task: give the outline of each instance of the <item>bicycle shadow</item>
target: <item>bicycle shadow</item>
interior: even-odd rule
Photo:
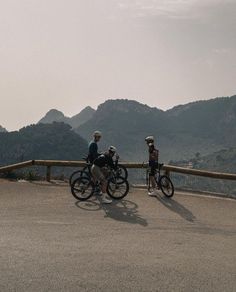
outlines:
[[[95,211],[104,210],[105,214],[104,218],[105,217],[107,217],[113,219],[117,221],[126,222],[132,224],[138,224],[145,227],[148,225],[147,220],[141,217],[138,213],[138,205],[135,203],[131,201],[127,200],[115,200],[110,204],[103,204],[101,201],[101,197],[93,197],[89,200],[85,201],[77,201],[75,204],[77,207],[83,210],[90,211]]]
[[[83,210],[90,211],[98,211],[102,209],[102,207],[100,203],[98,202],[96,197],[92,197],[91,199],[84,201],[79,201],[75,202],[75,206]]]
[[[197,219],[196,218],[190,210],[189,210],[184,206],[172,198],[163,197],[159,195],[155,198],[160,202],[167,208],[173,212],[177,213],[180,216],[187,221],[194,223],[193,222]]]
[[[138,224],[145,227],[149,225],[148,224],[147,220],[141,217],[138,213],[138,205],[135,203],[131,201],[127,200],[120,200],[116,201],[113,201],[111,205],[105,204],[101,204],[101,208],[103,209],[105,213],[105,217],[108,217],[118,221],[126,222],[132,224]],[[100,200],[100,199],[101,198],[97,199]]]

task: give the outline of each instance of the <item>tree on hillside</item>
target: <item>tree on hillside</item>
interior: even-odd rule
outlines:
[[[55,123],[49,124],[43,124],[31,125],[23,128],[18,131],[6,133],[0,133],[0,163],[2,164],[15,163],[23,160],[40,159],[50,159],[73,160],[78,160],[82,158],[87,151],[87,142],[77,134],[71,130],[71,126],[63,123]]]

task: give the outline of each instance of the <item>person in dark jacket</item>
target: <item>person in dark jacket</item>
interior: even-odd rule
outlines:
[[[93,161],[101,154],[98,151],[98,146],[97,144],[100,140],[102,136],[101,132],[99,131],[95,131],[93,134],[93,139],[89,144],[88,151],[89,149],[88,154],[88,163],[89,161],[92,165]]]
[[[116,148],[114,146],[110,146],[108,150],[108,151],[103,154],[102,154],[93,161],[93,164],[91,168],[91,172],[95,181],[100,181],[101,185],[102,195],[102,203],[110,204],[112,201],[106,194],[107,186],[107,182],[105,173],[105,169],[108,167],[113,168],[115,167],[113,160],[114,159],[112,159],[116,152]]]
[[[155,147],[154,142],[154,136],[149,136],[145,138],[145,141],[148,147],[149,159],[150,175],[150,179],[153,190],[148,192],[148,195],[151,196],[156,196],[158,189],[158,187],[155,180],[155,176],[156,170],[158,167],[159,154],[159,150]]]
[[[154,143],[150,143],[148,144],[149,158],[150,176],[150,180],[152,185],[153,191],[148,192],[148,195],[151,196],[155,196],[157,193],[157,185],[155,180],[155,176],[156,170],[158,167],[159,154],[159,150],[155,148]]]

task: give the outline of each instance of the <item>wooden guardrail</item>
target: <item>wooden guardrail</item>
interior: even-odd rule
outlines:
[[[51,167],[81,167],[86,166],[86,161],[73,161],[51,160],[30,160],[23,162],[6,166],[0,167],[0,173],[9,172],[18,169],[32,166],[36,165],[37,166],[44,166],[47,168],[46,173],[46,180],[49,181],[51,180]],[[236,180],[236,174],[224,173],[208,171],[204,170],[192,169],[174,166],[168,165],[163,165],[163,168],[168,176],[172,172],[184,174],[189,175],[199,176],[218,179],[229,180]],[[147,168],[149,164],[145,163],[125,162],[121,162],[121,164],[130,169],[138,169]]]
[[[6,166],[4,166],[0,167],[0,173],[9,172],[14,170],[23,168],[28,167],[33,165],[33,160],[31,160],[23,162],[10,165]]]

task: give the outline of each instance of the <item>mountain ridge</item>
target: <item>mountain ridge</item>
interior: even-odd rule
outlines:
[[[109,145],[116,145],[123,158],[127,160],[145,160],[147,157],[144,139],[146,135],[154,135],[161,154],[162,161],[167,162],[170,160],[175,160],[192,157],[194,153],[199,152],[203,155],[229,147],[233,147],[236,143],[236,95],[229,97],[220,97],[192,102],[182,105],[176,106],[171,109],[164,111],[156,107],[151,107],[134,100],[122,99],[110,99],[99,105],[96,111],[92,109],[92,115],[78,126],[76,121],[72,124],[72,119],[76,120],[77,115],[71,118],[69,122],[62,112],[55,112],[59,120],[64,117],[64,122],[72,125],[73,129],[77,133],[89,141],[94,130],[102,130],[103,136],[99,147],[103,150]]]
[[[42,123],[45,124],[55,122],[63,122],[70,125],[73,128],[78,127],[87,121],[92,117],[95,112],[95,110],[89,106],[87,106],[81,111],[77,114],[71,117],[68,117],[64,115],[64,113],[56,109],[52,109],[47,112],[44,117],[40,119],[38,123]]]
[[[0,125],[0,133],[7,132],[7,130],[3,127]]]
[[[100,105],[92,118],[74,130],[87,140],[90,139],[91,133],[95,130],[101,130],[104,134],[101,143],[102,148],[110,144],[116,145],[125,159],[137,160],[138,159],[145,159],[145,155],[146,149],[144,141],[145,136],[152,134],[157,138],[164,162],[171,159],[191,157],[194,153],[199,152],[205,154],[225,148],[234,146],[236,142],[236,94],[235,96],[219,98],[194,102],[189,104],[183,105],[185,109],[182,113],[175,115],[174,112],[180,109],[175,107],[172,110],[164,111],[134,101],[122,99],[116,100],[109,100]]]

